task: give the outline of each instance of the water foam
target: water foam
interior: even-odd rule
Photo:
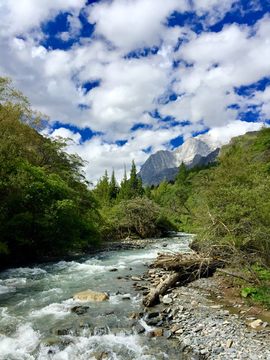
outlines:
[[[111,334],[100,336],[82,337],[78,337],[71,342],[63,351],[56,344],[49,347],[45,345],[41,345],[41,348],[37,360],[96,360],[96,355],[106,355],[103,357],[112,360],[123,360],[127,359],[140,360],[155,360],[155,357],[150,355],[145,355],[144,351],[148,348],[144,345],[143,347],[139,342],[140,339],[138,335],[126,335],[123,331],[115,335]]]
[[[31,311],[29,315],[31,317],[41,317],[45,316],[52,315],[56,318],[62,318],[70,314],[70,305],[67,300],[66,302],[58,303],[53,303],[41,309],[37,310]]]
[[[3,294],[12,292],[16,292],[16,287],[10,286],[0,285],[0,294]]]
[[[35,332],[29,324],[25,324],[20,326],[12,337],[7,337],[4,335],[0,335],[0,359],[29,360],[34,360],[34,356],[30,354],[36,349],[39,344],[39,333]]]

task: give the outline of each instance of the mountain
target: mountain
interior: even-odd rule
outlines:
[[[199,135],[193,138],[190,138],[172,152],[165,150],[158,151],[157,153],[151,155],[142,166],[139,173],[141,176],[144,184],[148,183],[150,185],[162,182],[164,178],[168,181],[174,179],[178,168],[182,161],[185,163],[188,168],[192,167],[199,164],[204,161],[210,161],[205,159],[210,154],[217,149],[221,147],[221,142],[214,139],[209,133],[205,135]]]
[[[149,173],[148,177],[148,181],[147,181],[149,185],[157,185],[159,184],[163,181],[164,177],[166,181],[175,180],[178,171],[178,167],[174,167],[170,168],[166,168],[156,173]],[[220,148],[218,148],[212,152],[205,157],[204,157],[200,155],[196,154],[192,162],[186,167],[189,169],[195,166],[206,165],[212,163],[216,159],[219,154]]]

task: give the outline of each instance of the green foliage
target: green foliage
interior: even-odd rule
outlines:
[[[117,201],[126,200],[130,199],[130,190],[129,183],[127,179],[126,169],[126,165],[124,168],[124,176],[122,181],[121,181],[119,193],[117,199],[119,200]]]
[[[0,120],[14,118],[19,119],[23,123],[36,130],[40,130],[44,129],[47,125],[49,119],[48,116],[43,114],[38,111],[32,109],[28,100],[22,93],[21,91],[15,90],[12,86],[12,79],[0,77]]]
[[[254,301],[261,303],[265,306],[268,307],[270,306],[270,289],[268,285],[264,285],[260,287],[243,287],[241,292],[241,296],[246,299],[250,298],[251,299]]]
[[[128,236],[134,235],[141,238],[161,236],[165,232],[174,228],[165,217],[160,216],[161,209],[160,206],[146,197],[142,198],[138,197],[130,200],[124,200],[122,201],[112,209],[109,215],[108,220],[111,225],[111,229],[121,238]]]
[[[35,259],[37,255],[55,254],[86,245],[90,242],[96,242],[99,238],[98,224],[99,220],[98,205],[92,194],[88,189],[82,170],[84,162],[78,155],[69,155],[64,150],[69,139],[50,139],[42,136],[35,130],[44,127],[43,117],[36,117],[27,100],[22,94],[11,87],[9,79],[0,78],[0,135],[1,139],[0,148],[0,231],[1,235],[0,252],[2,264],[11,260],[16,257],[27,259]]]
[[[234,145],[218,159],[220,166],[211,170],[199,172],[193,179],[193,186],[196,192],[194,196],[194,211],[197,221],[197,239],[202,243],[202,247],[229,257],[233,261],[243,261],[251,264],[258,261],[266,265],[270,265],[270,236],[269,232],[270,216],[270,180],[269,175],[265,173],[265,154],[267,147],[261,147],[260,143],[266,143],[270,132],[263,129],[258,134],[255,145],[246,150],[238,146]],[[265,151],[261,154],[258,149]]]
[[[141,176],[137,177],[136,168],[136,166],[134,160],[132,161],[132,165],[130,173],[130,178],[128,183],[129,193],[129,199],[135,198],[144,194],[144,190],[143,188]]]
[[[110,199],[114,199],[114,200],[116,199],[119,192],[119,188],[115,177],[114,168],[112,174],[109,187]]]
[[[251,267],[256,273],[259,279],[263,281],[270,281],[270,271],[260,266],[255,265],[251,266]]]
[[[151,199],[151,189],[148,183],[147,183],[145,187],[145,189],[144,196],[150,199]]]

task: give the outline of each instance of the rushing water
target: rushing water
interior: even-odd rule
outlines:
[[[179,233],[177,237],[166,239],[167,247],[163,248],[164,238],[153,242],[149,249],[105,252],[92,256],[86,256],[74,261],[65,261],[43,264],[33,267],[25,267],[10,269],[0,273],[0,359],[7,360],[78,360],[86,360],[102,358],[108,359],[132,359],[153,360],[166,351],[162,344],[163,339],[159,339],[159,345],[148,339],[146,333],[139,335],[132,330],[130,316],[134,312],[142,311],[141,302],[143,297],[132,288],[133,282],[127,276],[140,276],[146,269],[144,264],[156,258],[157,252],[161,249],[165,250],[184,251],[188,249],[189,236]],[[110,300],[102,302],[82,302],[73,300],[74,294],[89,289],[110,293]],[[70,309],[77,305],[89,306],[87,313],[79,316]],[[123,300],[124,295],[129,296],[131,300]],[[111,268],[117,268],[119,271],[111,272]],[[119,275],[123,279],[116,279]]]

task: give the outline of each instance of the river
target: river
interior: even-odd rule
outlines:
[[[147,270],[145,264],[155,259],[158,252],[162,250],[187,251],[190,236],[178,232],[173,238],[153,240],[146,249],[103,252],[93,255],[86,255],[75,260],[52,262],[29,267],[11,268],[0,273],[0,360],[92,360],[102,358],[109,360],[122,360],[126,359],[147,360],[175,358],[168,354],[170,347],[165,344],[165,339],[160,338],[158,342],[150,341],[147,337],[147,333],[137,334],[132,329],[130,314],[143,311],[142,303],[142,294],[135,291],[131,277],[138,277]],[[109,293],[110,299],[102,302],[81,302],[73,299],[74,294],[88,289]],[[79,315],[71,311],[72,307],[81,305],[89,307],[85,314]],[[150,327],[140,320],[149,331]],[[118,270],[112,272],[114,268]]]

